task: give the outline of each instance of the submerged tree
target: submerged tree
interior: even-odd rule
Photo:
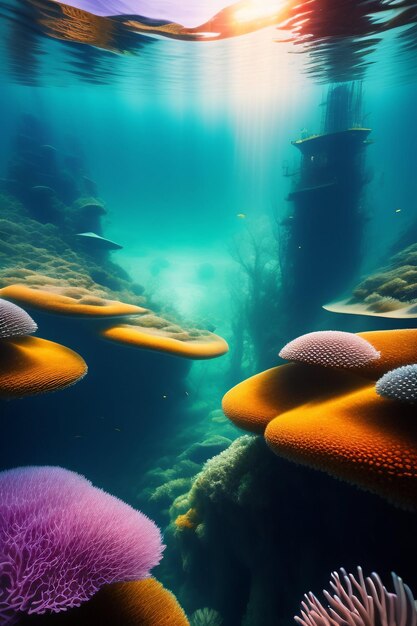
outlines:
[[[238,263],[238,269],[232,278],[230,290],[232,301],[232,326],[233,338],[231,354],[231,379],[239,380],[244,370],[259,371],[276,363],[276,352],[279,345],[278,310],[280,302],[279,293],[280,289],[279,266],[276,251],[276,240],[270,222],[266,220],[246,227],[244,233],[233,241],[230,251],[232,258]]]

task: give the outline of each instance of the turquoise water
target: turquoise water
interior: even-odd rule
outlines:
[[[414,559],[416,494],[415,370],[409,382],[409,403],[378,397],[373,386],[384,372],[417,362],[416,316],[417,286],[416,148],[415,11],[414,3],[311,2],[293,6],[260,2],[219,5],[181,3],[68,5],[42,0],[22,0],[1,6],[0,303],[10,300],[28,312],[39,326],[35,336],[73,349],[89,367],[66,387],[58,378],[67,358],[60,354],[37,389],[29,366],[18,383],[15,377],[24,360],[12,338],[0,338],[0,402],[0,623],[182,626],[290,626],[308,590],[320,595],[334,569],[376,571],[390,591],[392,570],[417,593]],[[31,565],[30,549],[22,557],[35,597],[23,608],[9,595],[20,577],[9,573],[18,558],[6,541],[16,531],[7,526],[7,469],[55,465],[79,474],[153,519],[160,529],[166,551],[152,575],[175,594],[185,614],[162,616],[149,590],[135,592],[153,616],[132,613],[127,597],[115,598],[111,583],[139,578],[126,572],[110,580],[109,605],[85,597],[79,610],[67,600],[53,616],[59,575],[56,563],[49,571],[47,584]],[[352,333],[386,331],[365,337],[381,354],[381,369],[365,373],[358,361],[343,371],[318,364],[290,365],[266,375],[261,372],[285,364],[277,353],[299,335],[324,330]],[[285,432],[262,437],[267,422],[296,408],[294,447],[286,443]],[[308,622],[313,625],[413,626],[411,603],[405,619]],[[150,309],[145,317],[123,318],[120,310],[107,315],[99,298]],[[123,336],[108,342],[107,329],[127,323],[143,333],[132,347]],[[347,390],[362,391],[375,395],[350,403],[342,420],[337,403]],[[231,388],[260,373],[259,387],[241,387],[244,395],[221,402]],[[120,246],[109,251],[76,236],[91,231]],[[52,586],[45,615],[35,605],[43,584]],[[77,491],[55,507],[69,520]],[[92,506],[89,520],[100,537],[104,527]],[[349,438],[354,423],[347,460],[339,449],[339,436]],[[357,358],[354,346],[336,348],[340,358]],[[78,556],[79,535],[75,535],[68,552]],[[59,485],[59,472],[39,492]],[[74,296],[71,312],[58,298]],[[45,547],[56,540],[43,528]],[[9,290],[22,283],[31,295]],[[72,594],[70,575],[66,572],[65,593]],[[84,556],[71,574],[78,580]],[[81,314],[78,300],[94,307]],[[24,524],[34,514],[24,508]],[[408,335],[388,334],[406,328]],[[66,551],[57,547],[57,562]],[[30,357],[37,346],[27,344]]]

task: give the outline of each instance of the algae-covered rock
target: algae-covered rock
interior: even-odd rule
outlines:
[[[365,278],[353,291],[351,296],[342,301],[328,304],[324,306],[325,309],[333,312],[396,318],[417,318],[417,312],[414,306],[417,302],[417,243],[401,251],[392,258],[388,266]]]
[[[170,510],[172,522],[164,534],[167,548],[159,573],[162,580],[169,581],[189,616],[202,607],[216,607],[225,626],[289,626],[307,587],[315,588],[326,580],[327,572],[341,562],[358,563],[365,558],[381,571],[391,566],[401,572],[412,582],[415,572],[409,558],[409,538],[415,525],[414,517],[369,494],[277,457],[269,450],[262,438],[246,435],[235,440],[225,451],[208,461],[195,479],[188,493],[176,498]],[[393,526],[397,529],[395,544],[384,541]],[[351,522],[355,510],[355,524]]]
[[[220,435],[214,435],[200,442],[193,443],[183,454],[183,457],[187,458],[195,463],[200,464],[217,455],[228,447],[232,442],[231,440]]]

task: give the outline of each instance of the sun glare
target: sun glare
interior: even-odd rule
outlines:
[[[262,20],[272,18],[279,15],[285,7],[287,3],[286,0],[252,0],[244,4],[234,13],[234,17],[237,22],[242,23],[252,22],[258,20]]]

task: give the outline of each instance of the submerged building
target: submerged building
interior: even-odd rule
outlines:
[[[306,136],[291,143],[301,154],[300,170],[296,173],[294,187],[287,199],[290,203],[290,210],[280,225],[280,235],[282,283],[286,305],[292,311],[289,334],[299,334],[310,329],[319,314],[323,305],[349,286],[356,276],[361,257],[364,222],[365,218],[362,202],[363,187],[369,179],[364,166],[364,155],[371,129],[362,127],[362,93],[360,83],[331,85],[324,105],[321,134]]]

